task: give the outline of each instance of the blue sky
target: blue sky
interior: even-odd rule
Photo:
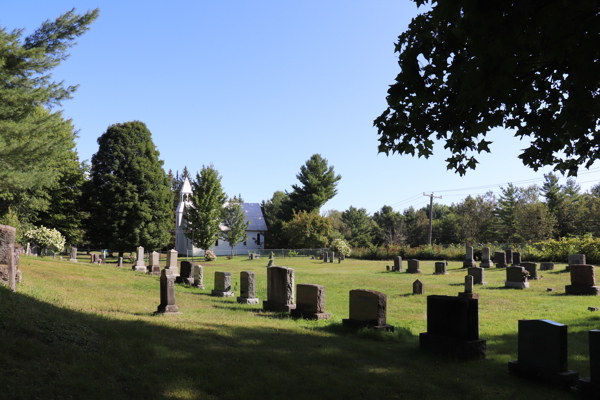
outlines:
[[[540,186],[547,168],[536,172],[523,166],[517,156],[526,143],[513,137],[511,131],[497,130],[490,133],[492,154],[479,155],[480,166],[463,177],[445,169],[448,154],[438,142],[430,159],[377,154],[378,137],[372,121],[386,108],[385,93],[399,71],[393,44],[419,10],[412,1],[238,1],[67,1],[20,1],[0,1],[0,25],[6,29],[25,28],[25,35],[32,33],[43,21],[54,18],[76,6],[78,13],[100,7],[100,17],[71,51],[71,57],[54,71],[53,78],[68,85],[80,84],[74,98],[63,103],[64,116],[72,118],[79,132],[77,146],[81,159],[90,159],[97,150],[97,139],[111,124],[135,120],[144,121],[152,132],[166,170],[181,171],[185,165],[194,174],[205,164],[212,164],[222,173],[225,191],[232,196],[241,193],[247,203],[269,199],[276,190],[291,190],[301,166],[313,153],[321,153],[342,177],[337,195],[322,208],[344,210],[351,205],[374,212],[387,204],[400,211],[411,205],[420,208],[428,202],[423,192],[444,196],[439,202],[449,204],[488,190],[500,191],[498,187],[512,181],[521,186],[536,183]],[[584,190],[600,181],[600,168],[595,164],[590,171],[582,170],[578,180]]]

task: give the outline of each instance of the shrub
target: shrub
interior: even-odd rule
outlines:
[[[349,245],[342,239],[335,239],[331,244],[330,246],[331,250],[335,252],[337,254],[342,254],[346,257],[349,257],[352,251]]]
[[[205,261],[212,261],[216,259],[217,257],[214,253],[213,251],[208,250],[204,252],[204,257]]]
[[[55,229],[51,229],[42,226],[30,230],[25,233],[25,237],[33,240],[39,245],[43,248],[47,248],[54,252],[59,252],[63,250],[65,243],[65,239],[60,232]]]

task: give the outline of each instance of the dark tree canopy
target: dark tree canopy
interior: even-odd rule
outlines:
[[[600,33],[600,2],[596,0],[563,1],[559,0],[480,1],[454,0],[432,3],[432,9],[414,18],[407,31],[400,35],[396,48],[401,71],[388,91],[388,107],[374,122],[380,136],[379,152],[407,154],[430,157],[435,139],[442,140],[451,154],[447,161],[447,166],[462,175],[478,163],[473,153],[490,152],[490,141],[485,140],[487,132],[496,127],[513,128],[517,137],[530,138],[532,142],[519,156],[525,165],[535,170],[546,165],[554,165],[557,171],[575,175],[579,166],[589,167],[599,157],[600,135],[596,135],[600,120],[599,88],[600,70],[598,38]],[[414,0],[419,6],[430,1]]]
[[[86,189],[89,205],[90,218],[88,231],[92,244],[105,246],[111,250],[121,252],[134,250],[138,246],[142,246],[149,250],[162,248],[168,243],[173,226],[172,221],[172,194],[170,184],[163,168],[163,161],[159,159],[159,153],[153,142],[151,133],[143,122],[136,121],[111,125],[103,135],[98,138],[99,150],[93,156],[89,183]]]

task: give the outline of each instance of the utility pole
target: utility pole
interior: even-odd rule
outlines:
[[[424,196],[430,197],[429,218],[429,227],[428,240],[428,244],[431,245],[432,243],[432,214],[433,198],[437,198],[442,199],[442,196],[434,196],[432,191],[430,195],[423,193]]]

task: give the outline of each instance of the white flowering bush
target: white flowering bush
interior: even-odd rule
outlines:
[[[350,246],[344,240],[340,239],[335,239],[331,244],[330,246],[331,250],[335,252],[337,254],[342,254],[346,257],[350,256],[351,252],[352,251]]]
[[[213,251],[208,250],[204,252],[204,257],[205,261],[212,261],[216,259],[217,257],[214,253]]]
[[[41,247],[49,249],[54,252],[59,252],[63,250],[66,240],[59,231],[55,229],[51,229],[41,226],[30,230],[25,233],[25,237],[33,240]]]

